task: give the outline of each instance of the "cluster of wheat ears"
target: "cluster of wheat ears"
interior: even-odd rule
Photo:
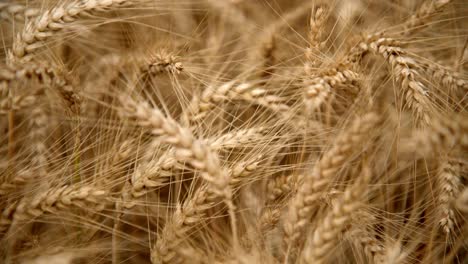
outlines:
[[[0,69],[0,263],[314,263],[467,263],[468,255],[468,72],[468,2],[464,0],[256,0],[9,0],[0,2],[1,65]]]

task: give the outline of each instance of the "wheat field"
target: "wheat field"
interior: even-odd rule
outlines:
[[[10,264],[153,263],[270,263],[274,264],[307,263],[468,263],[468,26],[468,1],[462,0],[0,0],[0,182],[0,263]]]

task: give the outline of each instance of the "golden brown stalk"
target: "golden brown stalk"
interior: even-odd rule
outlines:
[[[115,214],[114,223],[112,231],[112,263],[115,264],[121,263],[119,261],[119,254],[118,250],[120,246],[119,245],[119,237],[118,233],[120,232],[120,226],[121,218],[123,217],[125,209],[126,209],[132,206],[131,197],[129,197],[130,190],[130,185],[126,182],[123,187],[121,191],[121,195],[115,204]]]
[[[16,209],[18,205],[18,200],[7,205],[0,216],[0,238],[4,237],[3,236],[5,232],[6,233],[10,227],[13,221],[13,217],[15,213]]]
[[[299,184],[299,189],[289,206],[289,214],[284,227],[286,248],[288,253],[294,247],[301,235],[307,228],[310,219],[314,213],[314,205],[322,196],[328,185],[335,175],[349,159],[355,153],[360,149],[367,138],[369,133],[377,126],[379,119],[375,113],[369,113],[354,120],[351,125],[338,136],[329,150],[325,152],[318,162],[314,166],[310,174],[304,176],[304,182]]]

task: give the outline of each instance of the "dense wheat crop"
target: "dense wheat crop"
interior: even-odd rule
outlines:
[[[0,263],[48,264],[109,263],[279,263],[468,263],[468,17],[467,0],[89,0],[0,0],[0,193]]]

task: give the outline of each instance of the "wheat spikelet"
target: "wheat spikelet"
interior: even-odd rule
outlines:
[[[290,195],[294,192],[293,191],[297,189],[297,184],[303,180],[303,176],[301,175],[282,175],[280,176],[275,178],[267,184],[268,189],[268,193],[267,200],[268,202],[272,203],[276,201],[281,197],[285,196],[286,195]]]

